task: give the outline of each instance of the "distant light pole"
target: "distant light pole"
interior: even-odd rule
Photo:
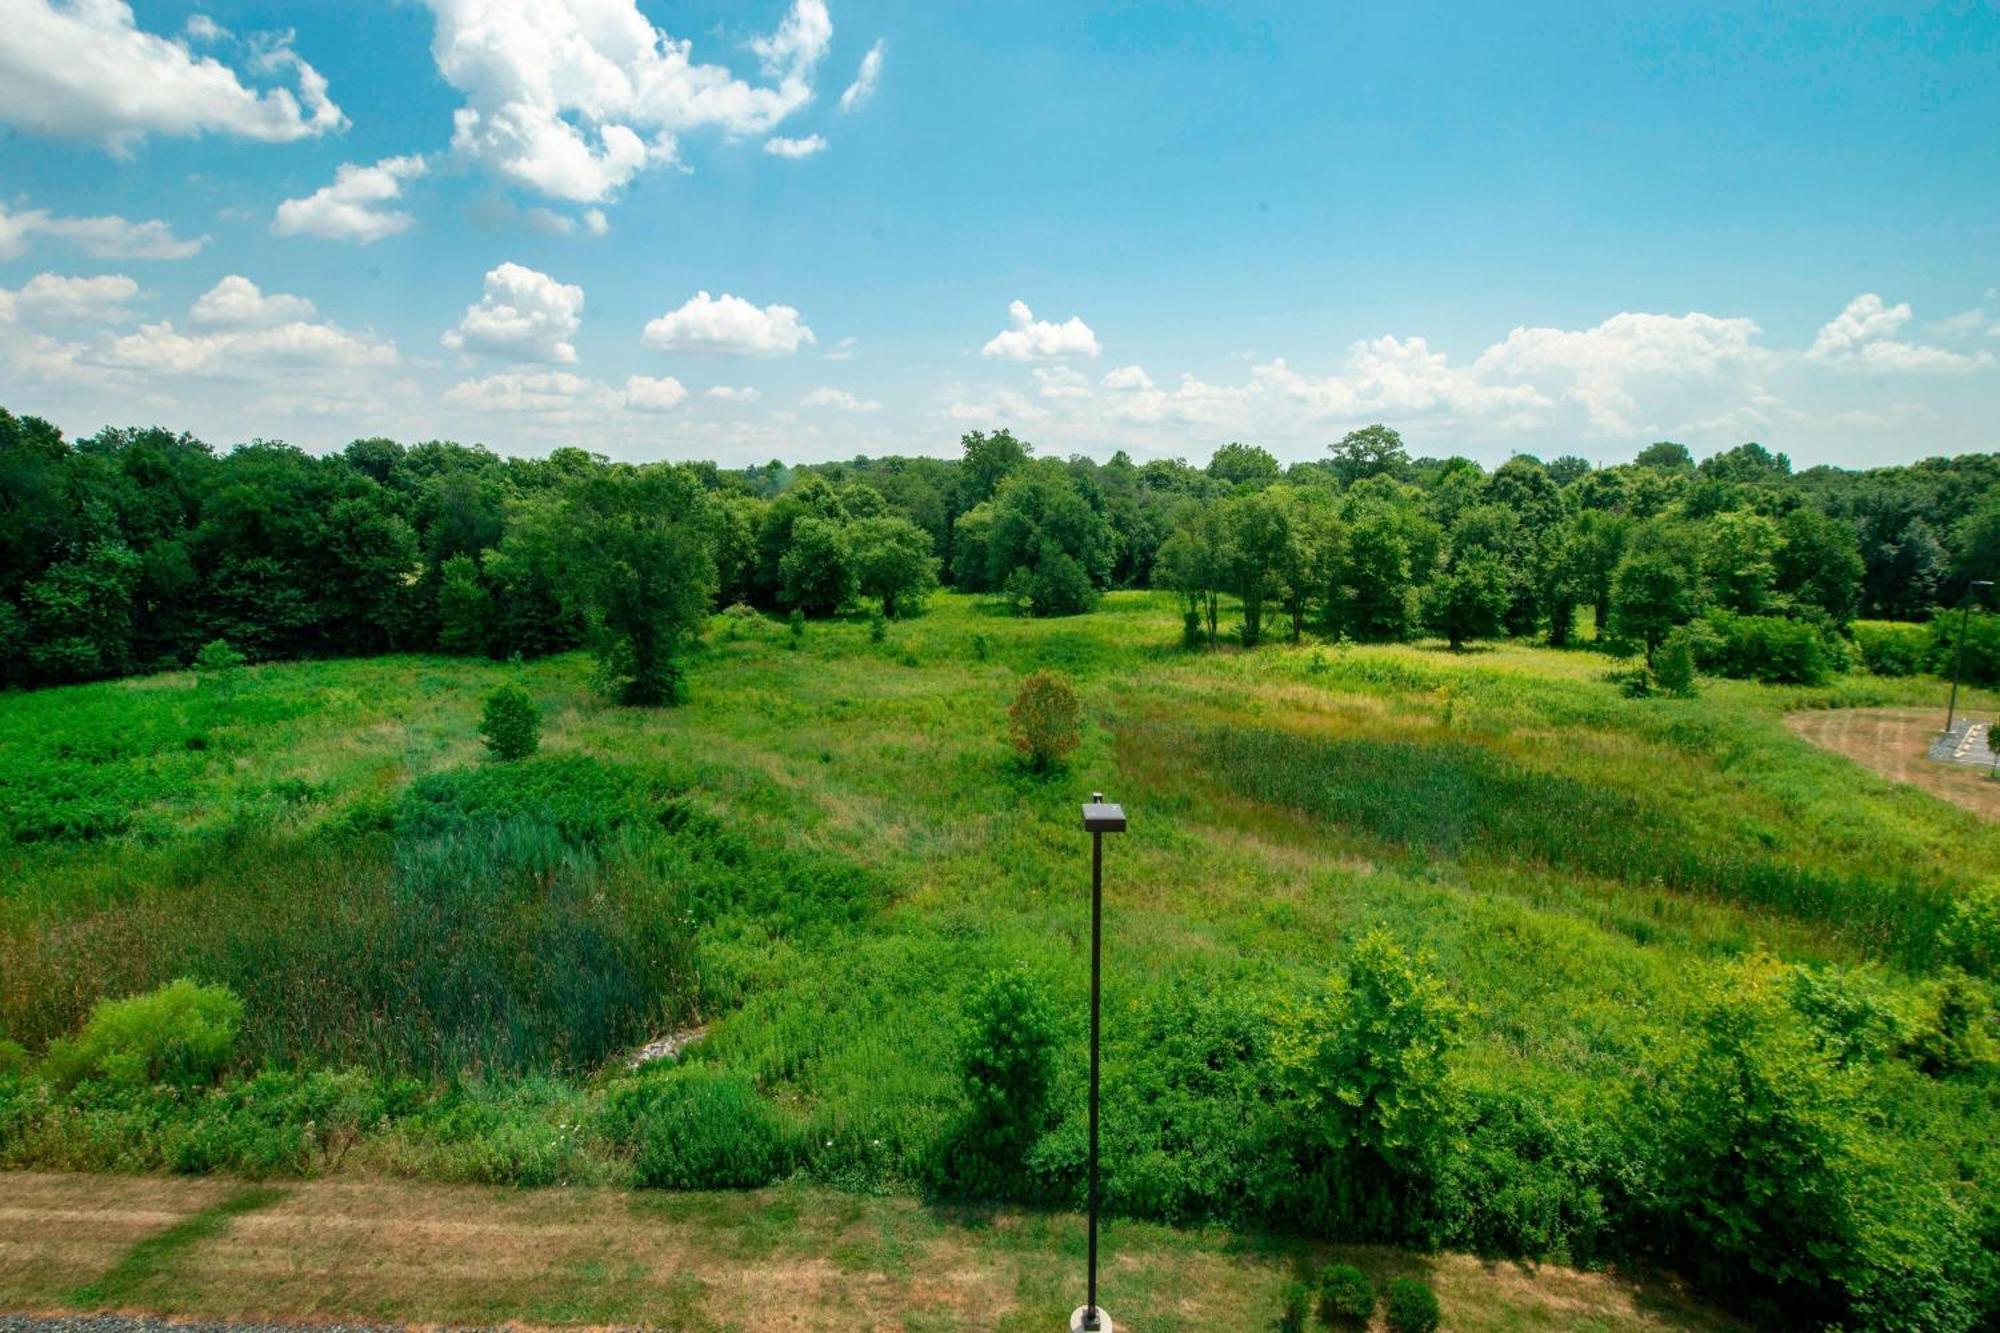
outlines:
[[[1114,1325],[1097,1304],[1099,1177],[1100,1034],[1102,903],[1102,835],[1126,831],[1126,817],[1120,805],[1105,803],[1101,791],[1082,807],[1083,828],[1092,835],[1090,1058],[1088,1118],[1088,1268],[1086,1305],[1072,1313],[1070,1327],[1073,1333],[1110,1333]]]
[[[1961,602],[1961,619],[1954,657],[1954,673],[1948,708],[1947,725],[1944,732],[1949,735],[1953,729],[1956,701],[1959,687],[1965,638],[1973,589],[1993,587],[1993,580],[1972,580]]]

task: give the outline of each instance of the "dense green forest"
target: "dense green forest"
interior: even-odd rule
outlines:
[[[1184,462],[1041,458],[1007,431],[966,434],[958,460],[894,457],[806,466],[621,465],[570,447],[542,459],[501,458],[477,446],[364,439],[329,457],[262,440],[225,451],[162,429],[111,429],[71,442],[43,420],[0,413],[0,682],[34,686],[180,666],[215,639],[254,661],[404,650],[533,657],[596,640],[632,699],[673,697],[677,646],[707,608],[739,604],[818,617],[868,604],[890,618],[913,611],[938,584],[996,596],[1036,617],[1087,612],[1106,588],[1171,588],[1183,598],[1189,639],[1321,636],[1385,642],[1431,633],[1458,644],[1505,633],[1567,644],[1584,614],[1601,644],[1654,659],[1671,642],[1709,672],[1809,683],[1865,658],[1877,671],[1911,671],[1936,658],[1942,640],[1849,629],[1853,620],[1922,620],[2000,567],[2000,457],[1979,455],[1859,472],[1793,469],[1785,456],[1748,443],[1696,463],[1684,447],[1662,442],[1619,467],[1518,456],[1490,472],[1464,458],[1410,458],[1395,430],[1376,425],[1349,433],[1320,460],[1283,467],[1264,449],[1232,442],[1199,469]],[[2000,674],[2000,634],[1981,621],[1969,667],[1980,680]],[[1241,610],[1238,624],[1218,623],[1223,597]]]

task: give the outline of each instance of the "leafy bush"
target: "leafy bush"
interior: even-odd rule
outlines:
[[[1942,675],[1954,670],[1962,620],[1964,625],[1963,680],[1982,685],[2000,684],[2000,615],[1981,613],[1962,615],[1957,609],[1939,608],[1933,612],[1929,627],[1931,642],[1930,663]]]
[[[266,1069],[249,1079],[222,1088],[191,1109],[195,1111],[161,1135],[166,1165],[177,1172],[198,1173],[227,1169],[251,1175],[311,1175],[336,1170],[367,1131],[390,1114],[407,1090],[380,1083],[357,1071],[290,1071]]]
[[[1693,698],[1696,692],[1696,669],[1693,636],[1683,627],[1670,633],[1656,653],[1653,671],[1654,679],[1662,691],[1676,698]]]
[[[1992,1038],[1988,1034],[1994,1026],[1992,1005],[1981,988],[1962,974],[1947,976],[1937,987],[1934,1006],[1930,1015],[1912,1035],[1908,1052],[1913,1062],[1925,1072],[1940,1077],[1992,1064],[1995,1056]]]
[[[1652,672],[1642,665],[1606,674],[1605,680],[1617,688],[1623,698],[1649,698],[1655,693],[1655,682]]]
[[[745,1075],[692,1065],[647,1072],[613,1085],[606,1100],[602,1124],[609,1139],[634,1151],[634,1182],[641,1186],[687,1189],[756,1188],[784,1176],[794,1155],[793,1135],[775,1108],[760,1097]]]
[[[1045,670],[1034,672],[1024,680],[1009,711],[1015,747],[1026,756],[1030,768],[1043,773],[1059,765],[1080,743],[1080,701],[1074,687],[1059,673]]]
[[[788,648],[796,652],[803,643],[805,635],[806,619],[803,610],[793,607],[788,616]]]
[[[479,732],[492,756],[503,761],[519,760],[535,753],[539,746],[540,730],[540,711],[529,694],[518,686],[509,684],[495,689],[485,698]]]
[[[1721,675],[1771,684],[1821,685],[1841,663],[1820,627],[1806,621],[1767,616],[1752,616],[1716,611],[1697,622],[1694,645],[1696,661],[1704,669]]]
[[[1924,625],[1887,621],[1856,621],[1851,626],[1853,640],[1863,663],[1870,672],[1880,676],[1903,677],[1919,674],[1932,667],[1933,630]]]
[[[1305,1333],[1311,1311],[1311,1291],[1305,1282],[1296,1279],[1286,1282],[1280,1293],[1280,1310],[1276,1326],[1281,1333]]]
[[[871,643],[879,644],[884,642],[887,637],[887,622],[883,613],[879,607],[869,609],[869,638]]]
[[[199,677],[204,683],[210,682],[221,684],[232,681],[245,662],[245,657],[231,646],[226,639],[217,638],[204,645],[195,656],[194,665]]]
[[[1300,1217],[1322,1227],[1342,1226],[1386,1238],[1410,1232],[1411,1184],[1429,1179],[1449,1139],[1456,1112],[1446,1063],[1467,1011],[1445,991],[1428,955],[1411,955],[1383,930],[1370,930],[1353,945],[1344,977],[1321,993],[1290,1003],[1272,1037],[1277,1080],[1287,1099],[1285,1123],[1290,1159],[1299,1166],[1297,1208]]]
[[[1364,1328],[1374,1312],[1376,1301],[1375,1289],[1368,1278],[1359,1268],[1349,1264],[1334,1264],[1326,1267],[1318,1277],[1318,1311],[1320,1319],[1329,1326],[1345,1328]]]
[[[192,1086],[214,1081],[230,1059],[243,1015],[243,1004],[228,987],[203,985],[181,978],[148,993],[119,1000],[99,1000],[77,1038],[51,1043],[43,1070],[58,1086],[69,1087],[84,1079],[100,1079],[112,1084],[147,1085],[158,1083]]]
[[[1436,1295],[1429,1285],[1417,1279],[1397,1278],[1391,1282],[1387,1295],[1386,1320],[1390,1333],[1433,1333],[1440,1327],[1441,1315]]]
[[[1954,904],[1952,917],[1945,931],[1948,955],[1961,967],[1974,975],[2000,981],[2000,884],[1986,883],[1970,889]]]
[[[0,1039],[0,1077],[20,1076],[27,1073],[33,1062],[26,1049],[19,1043],[10,1040]]]
[[[951,1189],[981,1197],[1020,1197],[1026,1192],[1024,1163],[1047,1123],[1057,1033],[1050,1000],[1042,986],[1022,968],[991,973],[968,1000],[958,1034],[957,1063],[967,1110],[944,1144],[938,1176]]]
[[[1692,1017],[1689,1032],[1640,1101],[1634,1140],[1651,1145],[1649,1176],[1640,1192],[1667,1255],[1714,1288],[1782,1310],[1787,1323],[1885,1328],[1966,1328],[1970,1297],[1964,1265],[1972,1247],[1963,1219],[1941,1194],[1911,1192],[1890,1181],[1863,1070],[1843,1068],[1788,1003],[1782,985],[1789,972],[1767,959],[1754,959],[1715,983]]]

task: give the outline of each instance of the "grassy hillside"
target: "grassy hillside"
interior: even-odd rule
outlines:
[[[1697,701],[1622,698],[1599,655],[1510,645],[1455,656],[1434,645],[1183,652],[1167,599],[1117,593],[1090,617],[1029,623],[951,595],[873,644],[864,623],[813,623],[795,649],[783,624],[719,616],[690,668],[685,707],[634,711],[602,701],[581,655],[510,665],[417,656],[264,666],[230,685],[179,674],[0,697],[0,1033],[37,1051],[81,1025],[94,1001],[186,976],[230,985],[245,1001],[242,1065],[365,1071],[375,1099],[339,1158],[273,1131],[263,1158],[128,1100],[61,1106],[24,1084],[0,1110],[0,1160],[18,1165],[330,1169],[335,1160],[452,1179],[614,1181],[633,1175],[631,1150],[598,1114],[620,1053],[665,1030],[708,1024],[691,1061],[750,1084],[791,1169],[842,1187],[924,1188],[964,1104],[953,1051],[966,998],[991,971],[1020,965],[1055,998],[1066,1039],[1080,1034],[1086,978],[1088,846],[1076,810],[1094,787],[1125,803],[1132,829],[1107,849],[1107,1197],[1116,1210],[1163,1220],[1272,1223],[1269,1183],[1258,1180],[1265,1033],[1345,966],[1361,933],[1380,927],[1468,1008],[1450,1067],[1468,1110],[1443,1191],[1470,1229],[1423,1233],[1453,1244],[1590,1259],[1620,1252],[1606,1234],[1631,1208],[1617,1125],[1692,1057],[1720,998],[1772,991],[1824,1033],[1878,1025],[1895,1036],[1833,1062],[1872,1171],[1914,1227],[1945,1209],[1973,1235],[1991,1222],[2000,1095],[1985,1047],[1985,982],[1942,989],[1948,967],[1967,962],[1964,903],[1990,880],[2000,835],[1973,815],[1806,745],[1782,721],[1796,708],[1929,702],[1932,683],[1855,678],[1822,690],[1710,681]],[[1044,666],[1074,677],[1086,704],[1085,741],[1064,773],[1031,775],[1007,746],[1005,710],[1023,674]],[[1023,1195],[1073,1202],[1081,1157],[1080,1062],[1068,1060]],[[483,692],[511,680],[532,692],[547,718],[541,755],[512,766],[486,761],[474,728]],[[1963,1059],[1926,1058],[1956,1031]]]

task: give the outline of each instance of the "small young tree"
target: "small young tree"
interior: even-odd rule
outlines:
[[[1298,1003],[1282,1017],[1272,1040],[1279,1078],[1293,1109],[1287,1117],[1297,1159],[1316,1168],[1308,1185],[1325,1193],[1302,1200],[1306,1208],[1324,1213],[1321,1219],[1378,1231],[1392,1229],[1413,1180],[1425,1178],[1446,1142],[1457,1111],[1447,1065],[1465,1017],[1465,1007],[1448,994],[1428,955],[1413,956],[1381,929],[1366,932],[1354,945],[1345,975],[1320,995]]]
[[[201,685],[222,688],[233,687],[245,662],[244,656],[233,648],[225,639],[217,638],[209,642],[197,653],[194,663],[198,681]]]
[[[509,684],[495,689],[485,699],[479,731],[492,755],[502,761],[518,760],[536,752],[539,745],[540,712],[530,695],[520,687]]]
[[[949,1139],[942,1165],[947,1179],[957,1189],[988,1198],[1020,1194],[1026,1158],[1047,1122],[1054,1077],[1054,1056],[1057,1034],[1052,1005],[1044,988],[1023,969],[991,973],[968,1000],[958,1037],[957,1060],[966,1107],[964,1118]]]
[[[1660,688],[1675,698],[1693,698],[1696,691],[1696,667],[1692,634],[1687,627],[1681,627],[1668,635],[1656,656],[1653,673]]]
[[[1016,748],[1026,756],[1030,768],[1044,773],[1058,766],[1080,743],[1080,702],[1074,687],[1060,673],[1044,670],[1032,673],[1023,682],[1009,713]]]

